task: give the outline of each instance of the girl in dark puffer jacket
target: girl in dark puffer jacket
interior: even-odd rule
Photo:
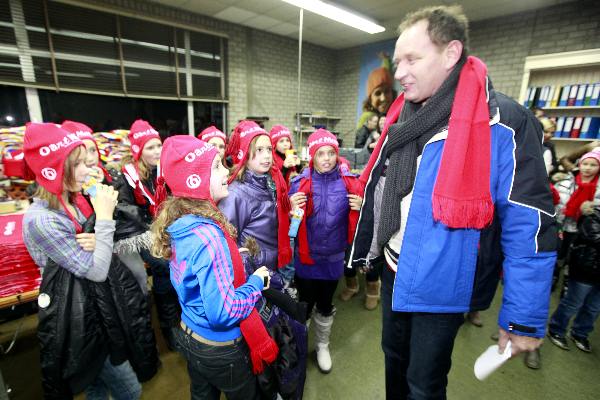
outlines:
[[[568,350],[568,343],[565,338],[565,333],[570,320],[575,316],[570,332],[568,336],[580,350],[591,353],[591,347],[588,338],[593,329],[594,324],[600,314],[600,206],[596,206],[585,212],[586,206],[582,207],[583,214],[578,221],[578,235],[571,247],[569,266],[569,282],[567,294],[562,299],[557,309],[551,317],[548,333],[551,342],[561,348]],[[593,202],[588,202],[590,208]]]

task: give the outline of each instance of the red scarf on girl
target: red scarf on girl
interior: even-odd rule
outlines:
[[[263,372],[265,364],[269,364],[276,360],[279,350],[277,345],[267,331],[260,316],[254,308],[249,316],[240,322],[240,330],[249,348],[252,365],[254,374],[259,374]],[[243,285],[246,281],[246,276],[242,260],[236,243],[226,230],[219,224],[220,227],[223,232],[227,242],[232,261],[234,277],[233,283],[235,288]]]
[[[126,179],[133,191],[136,204],[140,206],[146,206],[147,204],[151,216],[155,217],[158,211],[158,207],[162,201],[166,199],[167,194],[164,190],[164,186],[157,180],[154,185],[157,189],[155,193],[145,186],[141,180],[139,174],[139,170],[137,162],[123,166],[122,171]]]
[[[432,198],[433,218],[451,228],[467,228],[482,229],[492,222],[494,207],[490,194],[491,137],[489,122],[490,115],[487,100],[487,68],[483,62],[470,55],[461,70],[449,121],[448,134],[444,147]],[[402,93],[390,107],[382,134],[360,178],[362,182],[366,184],[377,161],[386,138],[389,126],[397,121],[404,104],[404,97]]]
[[[310,255],[310,251],[308,239],[307,220],[313,213],[312,180],[312,174],[313,170],[311,165],[309,170],[309,174],[308,178],[301,178],[298,192],[306,193],[307,201],[304,207],[305,213],[300,225],[298,232],[298,251],[301,263],[307,265],[313,265],[315,262]],[[348,193],[363,197],[364,187],[362,182],[356,177],[349,174],[345,164],[339,164],[339,172]],[[359,216],[359,211],[350,210],[348,220],[348,232],[347,236],[349,245],[353,241]]]
[[[570,197],[566,205],[564,215],[577,221],[581,215],[581,204],[587,201],[593,201],[596,192],[599,175],[596,175],[592,181],[588,182],[583,182],[580,173],[575,177],[576,189]]]

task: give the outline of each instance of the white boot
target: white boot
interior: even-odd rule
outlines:
[[[313,315],[315,334],[316,351],[318,367],[322,373],[330,373],[332,366],[332,362],[329,350],[329,340],[334,317],[334,315],[324,316],[316,311]]]

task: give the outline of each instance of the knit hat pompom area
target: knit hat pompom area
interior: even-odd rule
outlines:
[[[84,145],[83,141],[74,133],[70,133],[62,128],[52,123],[27,123],[24,138],[24,158],[29,172],[34,174],[36,182],[43,187],[49,192],[59,196],[64,192],[63,183],[65,161],[71,152],[76,148]]]
[[[160,140],[161,139],[159,134],[148,122],[141,119],[137,119],[132,125],[129,132],[128,137],[129,141],[131,145],[131,152],[134,159],[136,162],[140,159],[143,149],[146,143],[150,140],[155,138]]]
[[[160,175],[168,186],[174,196],[206,200],[212,201],[210,190],[210,181],[213,162],[215,158],[219,153],[215,146],[188,135],[177,135],[166,139],[163,146],[160,163],[161,168]]]

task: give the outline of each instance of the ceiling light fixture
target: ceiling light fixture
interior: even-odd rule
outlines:
[[[371,34],[383,32],[386,31],[384,27],[375,23],[371,20],[352,12],[350,12],[335,5],[318,0],[281,0],[290,4],[344,24]]]

